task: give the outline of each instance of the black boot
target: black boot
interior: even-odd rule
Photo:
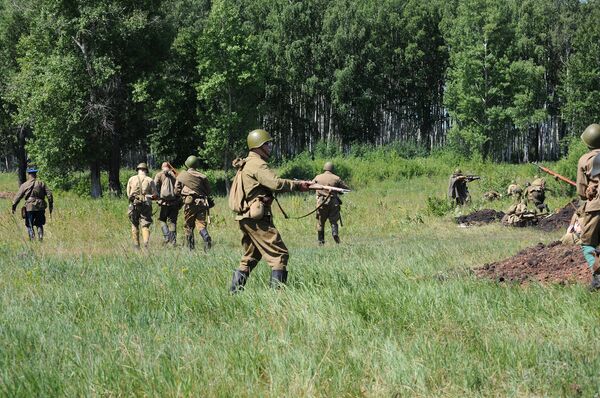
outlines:
[[[164,242],[163,242],[165,245],[169,243],[170,241],[170,232],[167,225],[165,223],[161,223],[161,228],[163,235],[164,238]]]
[[[230,290],[231,293],[234,294],[244,290],[244,287],[249,276],[249,272],[244,272],[239,270],[235,270],[237,271],[234,271],[231,285]]]
[[[589,289],[591,291],[595,291],[600,289],[600,273],[596,273],[592,274],[592,280]]]
[[[39,226],[41,227],[37,227],[38,238],[40,242],[43,241],[44,234],[44,230],[43,227]]]
[[[195,241],[194,237],[193,232],[191,234],[187,235],[186,236],[186,243],[187,247],[191,250],[194,250],[195,248]]]
[[[288,271],[286,270],[273,270],[271,275],[270,286],[275,289],[279,288],[287,283],[287,279]]]
[[[324,235],[324,231],[322,230],[320,231],[318,231],[318,241],[319,245],[324,245],[325,243]]]
[[[201,231],[200,229],[200,234],[204,242],[204,250],[207,251],[212,248],[212,240],[207,230],[206,229],[202,229]]]
[[[338,245],[340,242],[338,225],[337,223],[334,223],[331,225],[332,229],[332,235],[334,240]]]
[[[177,232],[175,231],[170,231],[170,235],[169,237],[170,243],[174,246],[176,246],[177,238]]]
[[[35,240],[35,234],[33,228],[34,227],[27,227],[27,229],[30,241],[31,240]]]

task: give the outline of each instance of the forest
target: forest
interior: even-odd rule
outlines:
[[[120,169],[148,159],[153,166],[166,159],[179,166],[190,153],[199,154],[205,168],[228,169],[233,158],[244,154],[247,131],[261,126],[276,136],[275,151],[278,159],[288,159],[326,144],[347,152],[354,144],[378,146],[401,142],[418,147],[427,153],[444,148],[466,157],[477,156],[494,162],[522,162],[557,159],[565,154],[564,139],[580,134],[586,125],[600,120],[600,1],[560,0],[165,0],[0,0],[0,157],[5,169],[18,170],[22,181],[28,161],[42,169],[44,177],[60,186],[75,173],[87,173],[92,197],[121,193]],[[107,190],[100,183],[102,173],[108,175]]]

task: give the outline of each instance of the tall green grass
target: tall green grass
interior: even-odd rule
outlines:
[[[510,256],[531,244],[556,240],[562,232],[546,233],[533,229],[514,229],[493,225],[477,228],[458,228],[450,216],[436,217],[427,214],[426,198],[445,194],[448,172],[455,166],[415,159],[407,167],[421,170],[411,179],[392,174],[386,179],[361,180],[360,173],[349,176],[357,190],[344,197],[342,244],[336,247],[328,236],[325,248],[317,245],[313,218],[297,221],[285,220],[276,212],[276,222],[291,252],[289,286],[280,292],[268,289],[269,268],[262,262],[251,276],[245,293],[231,297],[226,289],[241,254],[237,227],[221,196],[217,201],[210,229],[216,245],[210,253],[161,248],[158,226],[153,225],[152,246],[146,253],[131,250],[125,200],[112,199],[90,200],[71,193],[58,192],[54,217],[48,223],[45,243],[28,244],[23,226],[9,215],[10,202],[0,199],[0,394],[7,396],[368,396],[593,396],[600,392],[599,320],[598,299],[582,286],[502,285],[474,278],[470,268]],[[534,171],[528,166],[465,164],[463,170],[481,174],[493,184],[499,176],[527,180]],[[282,195],[282,205],[293,215],[302,214],[315,206],[313,195]],[[456,211],[467,212],[486,204],[479,202],[485,186],[472,183],[473,207]],[[1,175],[0,191],[16,191],[13,175]],[[353,171],[359,169],[354,158],[340,158],[335,161]],[[568,196],[550,196],[551,208],[566,203]],[[490,205],[498,210],[510,205],[506,198]],[[301,161],[318,167],[322,159]]]

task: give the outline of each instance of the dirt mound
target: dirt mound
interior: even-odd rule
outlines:
[[[578,204],[578,202],[576,199],[571,202],[565,206],[557,210],[555,213],[548,217],[544,218],[539,221],[538,227],[543,230],[547,232],[551,232],[556,230],[565,229],[569,226],[571,218],[572,218]]]
[[[15,195],[15,193],[11,192],[0,192],[0,199],[12,199]]]
[[[468,215],[456,217],[456,222],[460,224],[471,225],[486,224],[494,222],[500,220],[504,215],[504,213],[500,211],[496,211],[492,209],[483,209],[474,212]]]
[[[503,261],[487,264],[482,267],[473,270],[478,277],[493,279],[499,282],[515,282],[523,284],[533,281],[564,284],[571,282],[578,282],[589,283],[591,276],[589,269],[579,246],[571,245],[564,245],[557,241],[546,245],[539,243],[535,246],[523,250],[516,255]]]

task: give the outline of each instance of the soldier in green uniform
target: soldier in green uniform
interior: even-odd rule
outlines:
[[[44,182],[37,179],[37,174],[38,170],[33,167],[27,168],[28,180],[21,185],[12,203],[12,213],[15,213],[17,206],[21,199],[25,200],[23,216],[30,240],[35,240],[34,226],[36,228],[39,241],[42,241],[44,236],[44,226],[46,222],[45,211],[47,206],[51,215],[53,211],[53,196],[51,191]],[[48,202],[46,205],[46,198]]]
[[[521,197],[523,192],[522,188],[513,180],[507,189],[507,195],[512,198],[518,202],[520,202]]]
[[[244,252],[239,267],[234,273],[230,290],[234,293],[243,288],[251,272],[263,257],[271,267],[271,286],[276,287],[287,282],[287,266],[289,255],[288,250],[273,222],[271,208],[274,192],[307,191],[311,182],[303,181],[296,181],[278,178],[270,168],[266,162],[270,156],[272,149],[272,137],[267,131],[260,129],[250,132],[247,138],[249,153],[245,159],[236,159],[233,164],[238,170],[230,194],[230,208],[239,210],[236,217],[242,234],[242,246]],[[235,202],[242,203],[239,208],[231,205]]]
[[[449,182],[448,193],[448,197],[458,205],[460,206],[465,204],[470,200],[470,196],[467,185],[468,180],[466,176],[462,172],[460,169],[456,169],[450,178]]]
[[[545,180],[536,175],[535,174],[533,182],[527,186],[527,198],[529,202],[532,202],[537,209],[542,212],[548,212],[549,210],[547,204],[545,204],[545,192],[546,188],[545,184]]]
[[[183,171],[177,176],[175,187],[175,194],[182,197],[183,201],[184,227],[187,247],[191,250],[195,249],[194,229],[197,228],[201,237],[204,242],[204,250],[206,251],[210,249],[212,245],[212,239],[207,230],[209,210],[213,205],[210,187],[207,177],[203,174],[196,170],[200,164],[200,160],[195,156],[191,155],[186,159],[185,164],[187,171]]]
[[[597,155],[600,154],[600,125],[596,124],[592,124],[586,128],[581,136],[582,141],[587,145],[590,151],[582,156],[578,162],[576,189],[582,203],[578,210],[578,213],[580,217],[581,231],[580,239],[584,256],[590,267],[593,267],[595,260],[595,251],[600,242],[600,198],[598,194],[598,184],[600,181],[600,176],[596,172],[600,171],[594,167],[595,160],[600,161]],[[600,274],[594,272],[590,287],[591,291],[600,289]]]
[[[318,190],[316,193],[317,209],[316,213],[317,225],[318,242],[321,246],[325,243],[324,232],[325,223],[329,220],[332,230],[332,237],[336,243],[340,243],[338,223],[341,219],[340,211],[340,207],[342,203],[337,193],[332,191],[324,190]],[[326,162],[323,168],[324,172],[316,176],[312,181],[317,184],[341,188],[345,189],[349,189],[347,185],[343,182],[341,178],[333,173],[334,167],[333,162]]]
[[[131,177],[128,181],[126,191],[129,202],[128,214],[132,227],[132,237],[135,249],[140,247],[140,229],[142,236],[144,248],[148,247],[150,232],[149,228],[152,223],[152,199],[157,199],[158,195],[154,181],[147,175],[148,171],[148,167],[146,163],[141,163],[136,167],[137,175]]]
[[[159,197],[158,204],[160,207],[159,219],[164,238],[164,243],[169,244],[176,245],[176,231],[178,214],[182,204],[181,197],[175,194],[175,188],[177,173],[173,168],[169,162],[163,162],[160,172],[155,175],[154,179]]]

